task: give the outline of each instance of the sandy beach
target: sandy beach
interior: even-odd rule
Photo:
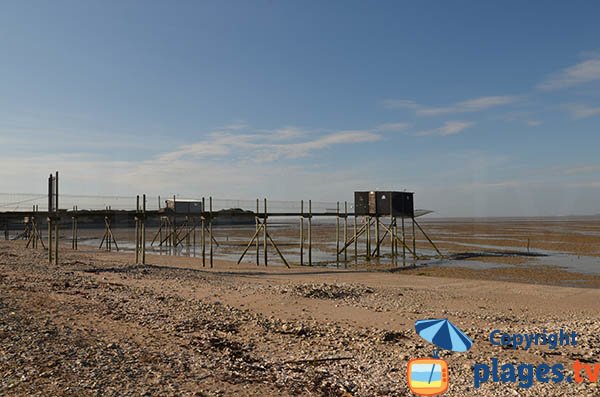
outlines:
[[[64,248],[59,267],[48,265],[44,250],[25,249],[22,242],[0,242],[0,373],[0,395],[233,395],[400,396],[409,395],[406,372],[409,359],[431,357],[432,347],[415,333],[414,321],[429,318],[448,318],[475,341],[468,353],[440,352],[450,368],[448,396],[482,395],[491,396],[522,395],[574,396],[598,394],[598,383],[536,382],[529,388],[518,388],[515,383],[484,382],[475,390],[473,366],[497,358],[501,363],[564,364],[567,372],[572,362],[593,363],[600,361],[600,324],[598,276],[545,266],[527,265],[527,261],[515,260],[509,267],[473,268],[462,266],[427,266],[394,271],[313,267],[260,266],[217,260],[213,269],[203,268],[198,258],[150,255],[146,266],[134,265],[132,253],[74,252]],[[577,345],[553,349],[537,345],[527,350],[493,346],[489,340],[490,332],[496,329],[508,334],[571,331],[578,333]],[[461,228],[471,236],[484,233],[486,225],[452,224],[430,223],[427,228],[439,239],[450,228],[457,238],[444,249],[474,241],[459,238]],[[578,247],[593,255],[587,237],[566,238],[563,230],[561,246],[576,254]],[[549,232],[530,234],[540,239],[538,248],[548,248]],[[576,279],[583,280],[579,289],[560,285]]]

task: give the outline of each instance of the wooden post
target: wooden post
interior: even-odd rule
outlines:
[[[196,229],[197,224],[193,217],[192,216],[192,220],[193,234],[192,238],[193,254],[195,258],[196,256],[196,241],[197,227]]]
[[[336,213],[336,266],[339,267],[339,261],[340,241],[340,225],[339,221],[340,211],[339,201],[337,202]]]
[[[405,265],[406,255],[406,246],[405,229],[405,225],[404,216],[401,217],[402,238],[402,243],[403,249],[402,247],[403,252],[402,253],[403,261],[403,265]]]
[[[212,220],[213,216],[212,211],[212,197],[213,196],[209,197],[209,228],[210,248],[210,267],[213,268],[213,235]]]
[[[370,255],[371,249],[370,251],[371,243],[370,233],[371,225],[371,217],[367,215],[366,219],[367,223],[366,234],[366,259],[370,261]]]
[[[206,212],[205,203],[205,199],[203,196],[202,201],[202,210],[201,229],[202,251],[202,263],[204,268],[206,264],[205,262],[206,246],[205,230],[206,228],[205,221],[205,216]]]
[[[394,228],[394,218],[391,210],[390,212],[390,222],[389,229],[391,233],[390,234],[390,244],[391,254],[392,260],[395,256],[395,252],[394,247],[395,240],[394,235],[395,237]]]
[[[300,219],[300,265],[303,266],[303,259],[304,239],[304,211],[303,200],[301,200],[300,211],[301,212]]]
[[[259,215],[259,200],[257,197],[256,202],[256,217],[255,215],[256,224],[256,266],[260,266],[260,235],[259,230],[261,226]]]
[[[312,200],[309,200],[309,207],[308,228],[308,258],[309,266],[312,266]]]
[[[376,257],[379,258],[380,256],[380,239],[379,241],[380,235],[380,219],[379,215],[376,215],[375,233],[376,245]]]
[[[48,206],[47,212],[48,234],[48,260],[49,264],[52,264],[53,255],[52,250],[53,252],[53,238],[52,234],[53,230],[52,217],[54,197],[53,188],[54,183],[52,174],[50,174],[48,181]]]
[[[344,233],[343,231],[344,244],[345,248],[344,249],[344,266],[347,267],[347,247],[348,225],[348,214],[347,201],[345,201],[344,204]]]
[[[142,236],[141,240],[142,256],[142,264],[146,265],[146,254],[145,250],[146,242],[146,232],[145,228],[146,212],[146,194],[143,194],[142,212],[141,231]]]
[[[72,250],[75,250],[75,217],[74,215],[75,209],[74,205],[72,208],[73,214],[71,218],[72,218]]]
[[[36,216],[35,205],[33,205],[32,208],[32,214],[31,219],[32,225],[32,229],[31,233],[27,246],[31,243],[32,248],[36,249],[37,237]],[[30,239],[33,237],[33,240]]]
[[[392,230],[392,234],[391,238],[393,257],[396,258],[398,253],[397,248],[397,237],[396,239],[397,233],[397,221],[396,217],[392,217],[393,226],[391,230]]]
[[[354,210],[353,228],[354,242],[354,252],[355,266],[358,262],[358,245],[357,226],[357,222],[356,207]]]
[[[264,242],[263,240],[264,247],[263,245],[264,254],[263,252],[264,258],[264,262],[265,266],[268,266],[268,251],[267,230],[267,219],[268,215],[267,206],[267,200],[268,199],[264,198],[264,205],[263,232],[263,236]]]
[[[176,195],[173,195],[173,218],[172,227],[171,238],[172,254],[176,254],[177,239],[176,234],[177,236],[177,212],[176,207],[177,209],[176,200]]]
[[[75,250],[78,250],[78,206],[75,206],[76,215],[75,222]],[[37,247],[37,244],[36,245]]]
[[[135,227],[135,236],[136,242],[135,263],[137,264],[139,263],[140,245],[140,218],[139,220],[140,214],[140,202],[139,200],[140,198],[138,194],[136,197],[136,206]]]
[[[428,241],[436,251],[440,257],[441,258],[443,258],[443,255],[439,250],[435,244],[423,229],[415,219],[413,217],[413,224],[416,225],[423,235]]]
[[[189,221],[189,215],[186,215],[185,222],[186,226],[188,231],[185,236],[185,240],[187,253],[189,256],[190,240],[190,230],[191,232]]]
[[[413,248],[413,260],[417,261],[416,260],[417,258],[416,251],[416,242],[415,225],[415,221],[413,216],[412,218],[412,230]]]
[[[55,178],[54,183],[55,181],[55,210],[56,216],[55,214],[56,219],[55,226],[55,250],[54,254],[55,264],[57,267],[59,263],[59,241],[60,237],[59,235],[60,229],[59,206],[59,184],[58,171],[56,171]]]

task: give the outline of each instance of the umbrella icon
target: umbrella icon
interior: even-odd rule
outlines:
[[[437,359],[439,350],[442,349],[460,352],[465,352],[472,346],[473,342],[467,335],[447,319],[429,319],[425,320],[417,320],[415,323],[415,327],[416,331],[422,338],[436,346],[433,353],[433,357]]]

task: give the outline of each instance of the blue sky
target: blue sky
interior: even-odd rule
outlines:
[[[351,199],[353,190],[391,189],[416,191],[416,206],[435,210],[441,216],[600,214],[600,23],[600,3],[592,1],[551,2],[491,2],[469,1],[440,2],[268,1],[177,2],[95,1],[19,1],[0,4],[0,192],[44,192],[46,173],[56,169],[62,172],[62,192],[77,194],[172,194],[242,198],[338,200]]]

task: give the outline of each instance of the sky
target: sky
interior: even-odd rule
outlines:
[[[545,1],[374,1],[51,1],[2,1],[0,8],[0,192],[44,193],[50,171],[61,172],[61,193],[91,195],[171,194],[241,199],[264,197],[280,200],[350,201],[354,190],[414,190],[416,207],[435,210],[436,216],[544,216],[600,213],[600,3],[596,1],[549,2]]]

